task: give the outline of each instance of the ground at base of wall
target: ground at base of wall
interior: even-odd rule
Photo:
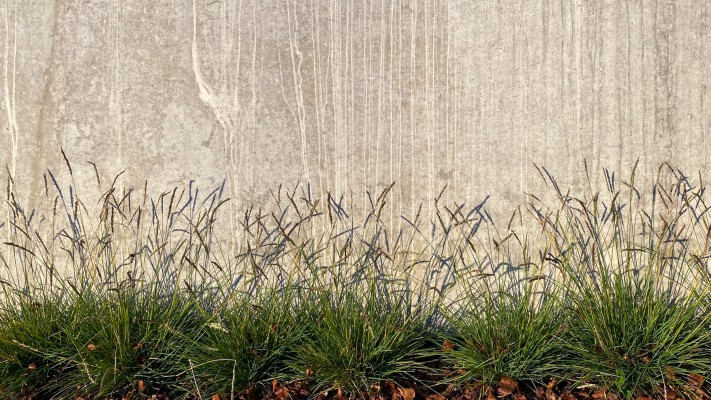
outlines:
[[[684,399],[711,400],[711,384],[702,380],[695,380],[693,376],[684,387],[659,388],[657,393],[651,394],[639,389],[624,395],[593,384],[585,384],[574,387],[552,380],[546,383],[519,382],[504,376],[498,383],[491,385],[475,382],[464,385],[439,385],[432,387],[419,383],[385,381],[378,385],[374,385],[369,393],[347,394],[338,389],[334,389],[317,393],[313,392],[308,382],[300,381],[283,384],[275,380],[270,384],[253,386],[239,393],[196,393],[192,396],[173,397],[164,393],[154,393],[140,380],[135,388],[121,396],[101,397],[76,395],[71,400],[168,400],[179,398],[186,400],[208,399],[213,400],[359,400],[521,400],[654,400],[680,400]],[[20,397],[12,397],[21,400],[39,400],[43,398],[30,392]]]

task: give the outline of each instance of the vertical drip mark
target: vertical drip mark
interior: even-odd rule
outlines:
[[[355,31],[355,15],[354,2],[350,2],[350,6],[347,11],[346,30],[347,34],[346,41],[347,45],[346,60],[346,79],[347,91],[349,95],[349,103],[347,109],[347,118],[349,130],[346,135],[347,141],[347,145],[346,149],[355,149],[357,145],[356,140],[356,135],[355,104],[356,104],[355,95],[356,88],[355,77],[356,66],[354,46]],[[355,155],[349,156],[347,152],[345,157],[347,161],[346,169],[348,177],[346,187],[347,192],[351,195],[356,176],[355,169],[355,165],[348,165],[352,162],[355,164],[357,160]],[[366,196],[361,196],[363,211],[367,206]]]
[[[380,46],[379,63],[380,61],[379,74],[377,111],[375,150],[375,172],[374,176],[376,184],[380,182],[379,177],[379,168],[380,164],[379,155],[380,140],[382,127],[382,101],[384,96],[383,89],[385,70],[385,44],[386,40],[385,31],[385,5],[384,0],[381,0],[380,17],[380,30],[379,40]],[[392,233],[392,200],[391,203],[391,208],[389,228]]]
[[[453,145],[453,160],[455,173],[454,174],[454,191],[458,196],[461,187],[460,182],[460,168],[461,164],[459,159],[460,155],[459,148],[459,134],[460,130],[459,121],[459,111],[461,94],[463,90],[459,89],[463,86],[459,81],[460,74],[455,62],[452,74],[454,82],[453,81],[452,110],[452,131],[454,136]],[[448,31],[447,36],[447,53],[448,67],[449,69],[450,52],[452,29],[451,7],[448,3],[447,8]]]
[[[600,27],[601,12],[597,4],[593,4],[594,10],[593,15],[594,21],[593,48],[592,67],[591,65],[592,77],[592,132],[599,132],[602,116],[602,98],[601,91],[602,77],[600,65],[602,62],[602,40],[599,33]],[[594,143],[593,148],[597,157],[597,163],[595,170],[600,169],[603,165],[602,161],[601,140],[596,133],[593,135]]]
[[[365,105],[363,108],[363,137],[363,161],[363,179],[361,183],[364,187],[368,187],[370,172],[370,167],[368,161],[368,156],[370,152],[370,109],[368,100],[368,89],[370,85],[368,70],[368,53],[372,44],[368,34],[368,24],[367,20],[368,16],[368,0],[363,0],[363,30],[362,34],[363,56],[363,102]],[[357,107],[354,103],[351,107]]]
[[[437,65],[435,60],[436,54],[435,38],[436,36],[437,23],[436,0],[433,0],[430,4],[430,9],[432,13],[431,49],[431,67],[430,71],[431,81],[430,102],[431,124],[429,133],[431,137],[432,147],[432,152],[430,155],[430,199],[427,200],[431,203],[436,194],[434,185],[436,173],[435,168],[435,157],[436,159],[435,149],[439,148],[435,143],[437,135],[436,136],[435,131],[438,127],[436,125],[438,110],[439,108],[436,103],[436,87]]]
[[[396,70],[397,70],[398,98],[398,139],[398,194],[399,192],[398,200],[399,210],[398,215],[403,216],[403,188],[404,184],[402,180],[403,158],[403,108],[402,101],[403,97],[402,82],[402,56],[403,52],[402,17],[402,5],[399,3],[397,16],[398,14],[397,24],[398,28],[397,45],[398,62]],[[400,231],[402,224],[401,218],[398,218],[398,232]],[[395,14],[393,8],[393,19]]]
[[[48,63],[42,74],[42,94],[36,130],[36,157],[31,167],[32,180],[31,178],[30,198],[34,198],[41,193],[44,181],[43,177],[45,173],[50,156],[47,152],[53,135],[53,131],[50,120],[52,116],[54,101],[52,93],[54,86],[55,78],[59,68],[58,58],[61,51],[61,44],[62,39],[59,28],[63,13],[62,13],[59,2],[55,1],[53,5],[53,11],[51,33],[51,46]]]
[[[434,66],[433,57],[434,49],[431,48],[430,37],[433,37],[430,32],[431,21],[430,20],[430,0],[425,0],[424,20],[425,24],[425,30],[424,41],[425,49],[424,66],[425,72],[424,76],[425,90],[425,100],[427,121],[424,125],[427,137],[428,188],[427,195],[428,193],[427,202],[429,211],[428,216],[433,216],[431,203],[434,197],[434,177],[435,173],[434,168],[434,111],[432,98],[434,89],[430,80],[430,76],[435,77],[433,72]]]
[[[620,142],[623,142],[625,138],[632,132],[629,128],[630,114],[630,96],[631,54],[629,7],[629,3],[625,3],[625,22],[624,27],[626,31],[626,59],[624,64],[625,66],[625,91],[624,104],[623,106],[623,101],[618,100],[619,130],[619,138]],[[624,150],[619,153],[621,153],[620,160],[624,159],[636,158],[633,154],[625,154]],[[627,151],[631,153],[632,143],[630,143],[630,146],[626,146]],[[622,172],[621,163],[618,166],[618,171]],[[621,92],[622,88],[617,88]],[[624,106],[624,115],[622,110]]]
[[[567,108],[566,84],[565,52],[566,48],[566,37],[565,33],[567,24],[566,19],[567,16],[563,0],[559,0],[560,8],[560,30],[559,34],[560,40],[560,51],[558,57],[559,61],[560,79],[559,103],[558,107],[562,115],[560,118],[562,122],[560,125],[561,129],[558,134],[563,133],[566,137],[566,165],[568,171],[576,171],[575,166],[571,164],[573,161],[574,148],[572,135],[569,134],[569,124]]]
[[[303,94],[301,68],[303,61],[303,55],[299,48],[297,34],[298,36],[298,19],[296,13],[296,2],[293,3],[294,13],[294,26],[292,35],[292,18],[288,0],[286,8],[287,12],[289,44],[292,67],[293,81],[296,105],[296,116],[299,128],[301,153],[301,161],[304,177],[307,183],[310,181],[310,175],[306,152],[306,147],[307,143],[306,138],[305,110]]]
[[[214,102],[214,97],[211,89],[207,84],[202,74],[198,53],[197,40],[197,13],[196,0],[193,0],[193,32],[191,49],[193,72],[198,86],[200,99],[211,107],[216,114],[220,114]],[[219,120],[221,124],[225,124],[221,117]]]
[[[425,93],[424,91],[425,120],[423,126],[425,135],[427,135],[427,196],[427,203],[428,216],[431,216],[430,207],[431,199],[435,196],[432,194],[434,185],[432,180],[434,175],[434,166],[432,160],[432,156],[434,152],[434,145],[432,142],[434,138],[431,133],[433,126],[428,126],[432,120],[432,107],[430,97],[430,39],[430,27],[429,0],[425,0],[424,18],[425,28],[424,40],[425,48],[425,57],[424,66],[425,72],[424,79]]]
[[[452,178],[453,189],[447,193],[447,202],[449,205],[451,192],[457,193],[458,187],[457,182],[458,170],[457,172],[458,165],[455,161],[453,164],[450,154],[450,106],[451,102],[450,98],[451,94],[450,89],[450,53],[451,31],[450,10],[447,5],[446,28],[447,32],[446,37],[445,64],[445,115],[444,119],[445,123],[445,130],[446,142],[445,140],[446,152],[445,156],[447,163],[447,171],[454,171]],[[456,135],[455,137],[453,150],[456,152]]]
[[[124,146],[124,139],[121,91],[122,86],[121,81],[121,8],[122,0],[116,0],[115,13],[112,21],[114,28],[114,54],[112,66],[111,76],[109,106],[109,115],[111,119],[113,129],[117,136],[119,165],[123,166],[125,165],[123,144]]]
[[[648,128],[646,120],[646,105],[647,103],[645,89],[646,75],[645,50],[645,46],[643,43],[640,47],[640,64],[642,67],[640,68],[641,88],[640,92],[642,99],[641,117],[642,133],[641,137],[642,145],[643,160],[647,159],[646,155]],[[644,12],[639,12],[639,36],[644,38]]]
[[[329,0],[329,43],[328,47],[329,51],[328,64],[332,85],[332,99],[334,119],[334,131],[332,132],[333,142],[333,159],[335,171],[334,176],[334,189],[336,194],[340,193],[340,186],[342,177],[341,170],[342,160],[339,153],[338,141],[343,128],[342,113],[342,102],[340,86],[340,25],[340,21],[334,21],[334,15],[341,15],[333,10],[333,2]]]
[[[523,65],[527,65],[527,60],[522,60],[527,58],[527,50],[526,46],[527,40],[525,28],[520,29],[522,38],[514,41],[514,46],[521,46],[515,49],[515,61],[514,70],[518,75],[519,83],[519,87],[523,88],[520,102],[522,109],[522,114],[527,116],[527,101],[528,83],[524,77],[524,70]],[[520,191],[524,193],[528,193],[528,187],[527,162],[526,157],[528,153],[527,143],[528,139],[528,130],[524,121],[523,125],[517,125],[517,129],[523,126],[522,133],[524,136],[522,146],[519,147],[519,179]],[[518,13],[516,21],[525,21],[523,6],[521,4],[518,9]],[[514,26],[514,34],[518,34],[517,28],[518,22]],[[518,131],[514,134],[520,134]],[[519,42],[523,43],[522,46]]]
[[[703,153],[711,152],[708,146],[711,142],[707,139],[711,134],[711,109],[707,100],[711,94],[708,81],[704,81],[702,88],[704,89],[699,91],[700,116],[706,116],[706,119],[700,121],[700,125],[703,142],[703,147],[699,150]],[[704,39],[701,44],[700,54],[709,54],[711,51],[711,33],[707,28],[705,33],[700,36]],[[709,16],[708,5],[704,5],[699,14],[702,26],[708,27],[711,22],[711,18]],[[705,66],[704,73],[707,76],[711,75],[711,68],[708,63],[704,62]],[[709,170],[708,160],[704,157],[703,169]]]
[[[319,198],[323,197],[324,182],[323,175],[326,174],[326,187],[330,187],[328,180],[328,169],[324,167],[328,165],[325,152],[325,145],[322,138],[322,123],[321,119],[322,115],[321,111],[322,97],[321,61],[319,29],[315,27],[320,20],[318,10],[319,7],[314,5],[314,0],[311,0],[310,4],[312,9],[311,16],[311,40],[313,56],[314,60],[313,64],[314,92],[314,108],[316,123],[316,131],[318,151],[319,189]]]
[[[569,63],[572,69],[574,65],[575,77],[575,121],[576,143],[576,148],[580,150],[584,148],[582,145],[581,120],[581,102],[580,98],[581,82],[581,77],[583,72],[581,69],[580,35],[577,34],[578,24],[575,23],[580,19],[576,18],[579,7],[575,7],[571,3],[571,16],[571,47]]]
[[[219,52],[220,61],[219,68],[219,76],[218,80],[221,92],[225,92],[227,89],[227,72],[226,70],[231,49],[228,44],[227,24],[228,22],[227,7],[224,1],[219,3],[220,25],[220,49],[223,50]]]
[[[234,98],[237,98],[238,79],[240,71],[240,65],[239,61],[240,55],[240,48],[241,40],[237,41],[238,50],[237,51],[237,61],[235,65],[236,72],[233,74],[230,62],[232,57],[234,46],[235,29],[234,18],[236,1],[224,2],[220,5],[223,15],[221,19],[223,26],[221,40],[223,43],[222,49],[227,49],[222,51],[223,57],[221,61],[221,68],[224,75],[221,80],[221,86],[225,92],[231,87],[231,82],[233,82],[234,94]],[[241,29],[237,28],[237,33],[238,37],[241,33]],[[238,14],[237,20],[239,24],[240,19]]]
[[[7,132],[10,136],[11,148],[12,150],[10,167],[11,178],[9,183],[11,192],[14,188],[13,182],[16,178],[16,174],[18,151],[19,130],[16,115],[16,69],[17,47],[17,1],[14,2],[13,24],[12,33],[13,38],[12,43],[12,68],[9,64],[10,52],[10,40],[9,7],[8,0],[5,0],[5,29],[4,86],[4,100],[7,117]],[[10,69],[12,69],[12,79],[10,82]]]
[[[338,156],[338,151],[337,140],[340,129],[340,103],[341,99],[338,96],[338,82],[336,70],[337,66],[336,57],[337,55],[338,43],[334,43],[334,33],[338,27],[334,22],[334,14],[332,10],[332,0],[328,2],[329,21],[329,31],[328,44],[329,54],[327,66],[331,77],[331,83],[334,125],[334,129],[332,133],[333,141],[333,160],[335,172],[334,175],[334,189],[338,193],[340,180],[340,159]]]
[[[235,155],[232,147],[235,129],[232,116],[229,114],[237,115],[239,107],[229,103],[229,95],[225,90],[217,93],[210,86],[205,79],[202,72],[199,55],[197,40],[197,7],[196,0],[193,0],[193,27],[191,47],[192,69],[199,92],[199,97],[204,103],[210,107],[223,131],[224,135],[224,143],[225,151],[228,155],[228,163],[227,173],[230,189],[231,198],[237,191],[237,182],[235,174]],[[230,207],[230,222],[233,229],[236,225],[235,216],[235,206]],[[234,249],[235,242],[233,237],[230,244],[231,250]],[[225,87],[224,79],[220,86]],[[222,48],[223,52],[230,50]],[[225,64],[227,60],[222,59]],[[238,81],[239,77],[235,79]]]
[[[419,0],[411,0],[411,11],[410,54],[410,95],[411,99],[410,106],[410,129],[411,133],[410,138],[410,174],[411,178],[410,187],[411,212],[415,212],[415,200],[414,191],[416,190],[415,181],[415,156],[416,118],[416,92],[417,88],[416,83],[416,36],[417,10],[417,5]]]
[[[234,10],[230,10],[228,23],[229,29],[229,44],[227,52],[231,55],[234,44],[234,27],[237,26],[237,50],[236,59],[234,67],[234,73],[230,73],[224,80],[225,84],[229,86],[228,76],[233,76],[233,91],[231,108],[231,123],[234,124],[241,120],[241,105],[239,101],[239,97],[241,77],[242,34],[242,10],[243,0],[239,0],[238,6],[236,23],[234,20]],[[243,176],[243,169],[244,161],[241,156],[245,154],[244,149],[244,134],[238,135],[238,142],[237,149],[235,149],[235,141],[236,127],[233,127],[230,137],[230,155],[231,163],[235,176],[239,177]],[[229,63],[225,63],[224,69],[227,71],[232,69]],[[225,91],[225,102],[229,103],[228,91]],[[234,6],[234,2],[229,3]],[[254,126],[254,119],[252,123]]]
[[[549,123],[550,105],[548,101],[548,68],[549,64],[548,55],[548,38],[550,31],[549,25],[550,23],[550,19],[547,0],[543,0],[541,5],[542,19],[542,48],[543,92],[543,101],[545,109],[543,122],[544,152],[544,160],[549,161],[548,157],[550,153],[549,134]]]
[[[294,120],[298,121],[297,111],[294,110],[288,98],[284,84],[284,76],[283,65],[281,55],[278,47],[276,52],[277,56],[279,74],[279,78],[280,90],[284,103],[288,109],[294,119]]]
[[[341,7],[340,3],[336,3],[337,5],[336,15],[338,15],[337,41],[338,61],[337,59],[338,75],[334,78],[334,82],[338,82],[339,91],[337,92],[340,97],[340,117],[341,123],[336,135],[338,140],[337,145],[338,157],[340,161],[339,179],[340,185],[340,189],[336,191],[339,195],[345,192],[348,186],[348,155],[346,152],[349,132],[348,109],[348,57],[349,53],[346,48],[348,43],[350,16],[347,5]],[[345,12],[345,18],[342,16]],[[342,7],[344,11],[340,11]]]
[[[11,176],[9,177],[8,190],[14,193],[15,187],[14,183],[16,179],[18,150],[19,130],[16,115],[16,69],[17,47],[17,1],[14,2],[12,36],[12,79],[10,82],[10,66],[9,62],[10,54],[10,39],[9,8],[8,1],[6,0],[5,4],[4,33],[5,31],[4,62],[4,106],[6,110],[7,118],[7,125],[5,130],[10,137],[11,147],[11,158],[10,165],[5,164],[9,169]],[[14,272],[15,276],[27,276],[26,271],[20,271],[19,267]],[[10,224],[6,224],[6,237],[10,238],[11,233]],[[12,213],[9,209],[7,213]]]
[[[349,133],[348,108],[348,57],[349,53],[346,47],[348,43],[349,31],[350,14],[348,14],[348,5],[343,6],[343,11],[340,10],[340,3],[337,3],[338,7],[336,13],[338,16],[338,39],[337,48],[339,57],[338,62],[338,71],[339,75],[335,77],[334,82],[338,79],[339,85],[341,123],[340,128],[336,133],[338,140],[338,155],[340,162],[339,180],[341,184],[338,193],[339,195],[346,191],[348,184],[348,155],[345,150],[347,149],[347,141]],[[341,15],[345,12],[345,18]]]
[[[256,115],[257,111],[257,70],[256,66],[257,56],[257,38],[258,36],[257,31],[258,29],[256,11],[256,1],[252,1],[252,16],[253,32],[252,39],[253,43],[252,52],[252,60],[251,64],[252,68],[252,96],[251,100],[252,116],[252,128],[251,130],[252,134],[250,142],[248,144],[249,147],[247,153],[251,159],[254,153],[252,147],[257,134],[257,119]],[[254,181],[255,169],[250,167],[249,182],[249,187],[254,188]]]
[[[528,53],[528,38],[524,27],[522,35],[523,39],[522,60],[518,63],[519,72],[522,76],[524,90],[522,103],[523,105],[523,113],[526,117],[528,114],[528,95],[530,84],[527,73],[525,74],[526,69],[524,66],[529,66]],[[529,149],[529,132],[528,125],[524,123],[523,129],[524,133],[523,151],[521,153],[520,157],[522,165],[521,166],[523,186],[524,193],[529,193],[529,176],[528,172],[529,164],[528,155],[530,154]],[[521,7],[521,21],[525,21],[525,12],[524,7]]]
[[[672,158],[673,138],[675,130],[673,115],[675,106],[673,98],[674,93],[673,58],[673,43],[675,11],[673,3],[655,3],[654,28],[655,63],[654,89],[655,119],[655,140],[661,136],[666,137],[667,158]]]

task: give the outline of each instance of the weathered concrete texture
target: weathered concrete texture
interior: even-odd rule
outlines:
[[[0,161],[10,169],[22,198],[34,206],[44,192],[45,170],[65,171],[60,146],[74,163],[75,182],[80,186],[94,188],[94,171],[84,160],[97,162],[105,182],[125,168],[124,182],[141,188],[146,179],[155,193],[193,178],[202,186],[213,186],[227,178],[235,209],[266,202],[277,185],[310,182],[314,194],[354,192],[353,206],[365,207],[364,190],[377,191],[395,181],[388,216],[411,215],[421,201],[429,214],[432,200],[447,183],[446,201],[473,204],[492,194],[492,209],[504,216],[542,185],[533,164],[544,165],[566,185],[581,185],[583,158],[595,170],[605,167],[627,172],[638,157],[641,161],[640,179],[649,179],[660,162],[668,160],[690,173],[711,171],[711,2],[695,0],[620,1],[544,0],[492,1],[183,0],[4,0],[0,5],[2,97]],[[595,184],[603,182],[600,174],[594,174]]]

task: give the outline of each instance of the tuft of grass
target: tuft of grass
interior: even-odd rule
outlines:
[[[74,308],[57,297],[31,298],[21,293],[15,293],[5,296],[0,316],[0,393],[20,393],[31,390],[40,397],[49,397],[55,393],[64,389],[64,384],[61,380],[62,373],[71,368],[72,349],[69,343],[71,332],[66,331],[66,321],[72,318]]]
[[[670,385],[683,389],[687,384],[688,378],[711,370],[711,354],[704,347],[708,339],[708,313],[705,302],[698,296],[677,297],[667,293],[656,293],[648,282],[629,282],[619,276],[607,278],[599,290],[582,290],[570,303],[571,323],[564,342],[570,356],[565,360],[565,367],[576,375],[580,381],[592,381],[616,391],[628,399],[640,393],[657,396],[672,389]]]
[[[521,275],[511,264],[500,263],[496,272],[486,273],[479,270],[458,273],[457,282],[460,294],[445,317],[451,329],[440,334],[441,355],[449,369],[456,372],[448,379],[460,384],[479,380],[488,385],[497,383],[503,378],[512,378],[518,381],[530,381],[541,384],[548,378],[557,376],[560,372],[560,360],[562,353],[559,339],[565,328],[565,317],[562,312],[557,290],[541,276],[531,279]]]
[[[169,392],[176,397],[188,393],[185,383],[190,342],[184,337],[199,338],[203,324],[196,303],[200,291],[211,290],[207,267],[219,266],[219,246],[210,246],[215,213],[220,206],[219,191],[215,191],[199,200],[198,189],[167,192],[149,202],[144,193],[142,203],[133,190],[121,190],[116,187],[118,175],[108,189],[100,188],[101,195],[92,213],[71,185],[66,189],[49,173],[55,193],[50,196],[49,185],[46,192],[51,209],[46,215],[21,207],[12,192],[8,199],[10,234],[0,255],[2,291],[0,301],[0,394],[11,397],[38,396],[45,398],[68,398],[76,396],[135,396]]]
[[[250,291],[238,292],[224,301],[203,310],[205,316],[205,324],[201,328],[205,333],[190,350],[190,369],[196,392],[210,395],[217,394],[232,398],[256,385],[263,386],[275,379],[288,379],[288,361],[293,358],[296,344],[304,327],[303,321],[297,320],[294,308],[298,294],[291,284],[281,285],[277,281],[272,283],[264,282],[252,286]]]
[[[561,207],[541,220],[549,239],[547,258],[565,273],[560,282],[567,288],[561,296],[569,325],[561,345],[568,355],[560,361],[576,383],[590,382],[615,391],[627,398],[644,395],[658,396],[671,391],[686,391],[692,394],[697,389],[688,384],[711,371],[711,355],[708,351],[708,328],[711,316],[704,294],[708,289],[700,286],[698,252],[707,252],[709,225],[703,216],[708,208],[700,200],[705,188],[693,186],[684,175],[669,167],[671,184],[663,184],[661,174],[653,188],[651,204],[646,204],[634,185],[635,173],[620,185],[613,174],[606,171],[609,200],[603,201],[603,194],[596,193],[581,199],[563,193],[549,174],[548,180],[556,190]]]
[[[100,396],[109,396],[133,391],[149,394],[167,390],[179,393],[184,376],[185,355],[190,344],[183,339],[185,335],[200,337],[201,315],[196,312],[194,301],[182,294],[170,297],[162,297],[145,289],[141,290],[125,285],[107,293],[90,290],[81,291],[76,297],[74,318],[66,321],[64,330],[74,349],[73,366],[71,373],[65,373],[62,378],[66,386],[78,388],[78,392]]]
[[[373,387],[385,380],[399,381],[416,380],[418,373],[424,371],[423,350],[430,339],[432,309],[428,303],[415,304],[411,291],[393,281],[363,278],[348,281],[328,287],[314,289],[300,308],[301,322],[309,328],[297,345],[291,365],[295,375],[312,382],[314,394],[336,390],[356,397],[366,396]]]

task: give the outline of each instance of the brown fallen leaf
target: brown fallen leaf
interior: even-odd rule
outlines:
[[[245,394],[248,400],[257,400],[256,387],[256,385],[252,385],[245,390]]]
[[[277,400],[284,400],[289,397],[289,392],[287,388],[282,385],[275,379],[273,379],[272,384],[272,391]]]
[[[389,393],[395,393],[396,391],[396,386],[394,382],[392,381],[386,381],[385,383],[385,387]]]
[[[297,395],[293,397],[305,399],[308,398],[312,398],[310,391],[305,385],[307,385],[302,381],[297,381],[292,383],[289,392]]]
[[[486,399],[489,400],[496,400],[496,396],[493,393],[493,391],[489,385],[486,390]]]
[[[386,397],[384,396],[380,393],[376,393],[372,392],[374,393],[369,393],[368,398],[370,400],[386,400]]]
[[[692,373],[688,375],[687,380],[687,385],[692,388],[696,389],[701,387],[704,383],[705,379],[704,377],[694,373]]]
[[[221,396],[220,395],[216,393],[211,396],[211,400],[221,400]]]
[[[143,380],[139,380],[138,383],[138,388],[139,392],[143,392],[144,391],[146,386]]]
[[[445,340],[442,345],[442,351],[445,352],[449,352],[453,350],[455,346],[454,343],[448,340]]]
[[[370,389],[368,393],[368,396],[369,400],[384,400],[385,397],[383,396],[382,392],[382,388],[380,384],[376,383],[375,383],[373,384],[372,384]]]
[[[591,393],[592,398],[597,399],[595,400],[600,399],[606,398],[607,393],[607,389],[605,388],[601,388]]]
[[[560,399],[551,388],[547,388],[545,392],[545,396],[546,400],[558,400]]]
[[[30,363],[27,368],[30,370],[35,370],[37,368],[35,363]]]
[[[497,388],[497,391],[500,396],[505,396],[513,394],[517,389],[517,382],[513,379],[509,377],[505,376],[501,378],[501,379]]]
[[[547,383],[545,391],[545,396],[546,400],[559,400],[559,396],[556,394],[554,390],[556,386],[557,382],[556,380],[552,380]]]
[[[95,351],[98,347],[97,346],[93,344],[89,344],[88,346],[87,344],[87,349],[91,351]]]
[[[401,395],[403,400],[413,400],[415,396],[415,390],[412,388],[403,388],[401,387],[398,389]]]
[[[135,396],[135,391],[136,390],[132,389],[122,397],[122,400],[130,400],[134,398]]]

